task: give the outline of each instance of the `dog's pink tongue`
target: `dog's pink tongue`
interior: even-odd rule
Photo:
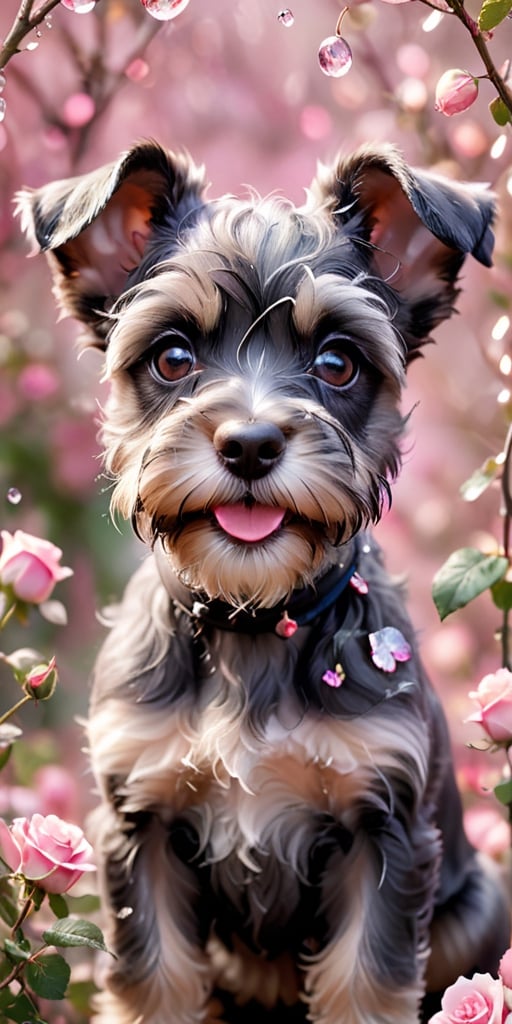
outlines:
[[[249,542],[257,542],[268,536],[280,526],[285,514],[285,510],[255,503],[251,508],[241,503],[217,506],[213,510],[216,520],[224,531],[235,538]]]

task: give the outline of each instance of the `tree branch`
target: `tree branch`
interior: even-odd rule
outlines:
[[[486,69],[487,76],[506,108],[512,116],[512,94],[496,67],[487,46],[485,36],[478,26],[465,9],[463,0],[446,0],[455,15],[465,27],[469,33]]]
[[[0,69],[4,69],[11,58],[20,52],[20,44],[27,35],[41,24],[53,9],[59,5],[60,0],[44,0],[34,13],[33,8],[36,0],[21,0],[20,7],[12,25],[0,49]]]

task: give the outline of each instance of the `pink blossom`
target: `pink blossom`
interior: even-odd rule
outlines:
[[[504,983],[508,988],[512,988],[512,948],[509,948],[502,957],[499,966],[499,975]]]
[[[512,1010],[512,948],[509,948],[503,956],[500,962],[498,972],[503,985],[504,997],[505,1004],[508,1010]],[[512,1013],[506,1019],[507,1024],[512,1020]]]
[[[82,127],[91,121],[95,114],[96,110],[96,106],[92,97],[87,93],[81,92],[77,92],[68,97],[64,104],[63,113],[63,121],[70,127]]]
[[[0,585],[11,586],[17,599],[36,604],[46,601],[52,592],[56,583],[72,575],[72,569],[58,565],[63,552],[50,542],[36,537],[19,530],[12,535],[5,530],[1,531],[2,547],[0,558]]]
[[[510,828],[498,806],[485,806],[481,803],[467,809],[464,814],[464,829],[469,840],[478,850],[494,858],[498,858],[506,852],[510,845]]]
[[[57,682],[57,672],[55,655],[48,663],[42,663],[35,666],[27,673],[24,683],[24,689],[27,694],[38,700],[45,700],[52,696]]]
[[[26,879],[36,882],[40,888],[51,893],[64,893],[81,878],[84,872],[97,870],[92,862],[92,848],[79,827],[66,822],[54,815],[44,816],[36,812],[31,818],[16,818],[10,827],[0,818],[0,854],[13,873],[23,875]]]
[[[431,1018],[429,1024],[503,1024],[504,1008],[503,986],[501,981],[495,979],[489,974],[475,974],[471,980],[460,976],[453,985],[446,989],[441,1002],[442,1009]]]
[[[478,80],[467,72],[459,69],[450,69],[443,74],[437,84],[435,94],[435,109],[448,116],[464,111],[476,100],[478,93]]]
[[[465,720],[480,724],[490,739],[497,743],[512,743],[512,672],[502,667],[497,672],[484,676],[476,690],[469,693],[469,697],[477,702],[479,708]]]
[[[31,363],[23,368],[20,373],[18,379],[18,388],[25,398],[36,401],[44,400],[55,394],[60,385],[59,378],[52,368],[42,363]]]

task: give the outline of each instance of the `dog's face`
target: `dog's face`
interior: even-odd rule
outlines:
[[[338,558],[338,549],[364,524],[377,519],[399,463],[400,397],[406,365],[436,324],[451,313],[458,271],[468,250],[484,263],[490,262],[492,202],[482,191],[457,188],[409,171],[393,150],[366,151],[319,174],[302,209],[275,198],[205,200],[202,172],[189,161],[148,144],[136,147],[116,164],[84,177],[20,196],[26,224],[43,249],[48,249],[63,305],[88,323],[106,350],[106,375],[112,384],[103,429],[107,469],[116,481],[114,504],[150,544],[161,539],[173,570],[188,587],[237,606],[271,606],[324,573]]]

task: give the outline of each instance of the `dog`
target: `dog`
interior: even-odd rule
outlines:
[[[51,263],[59,305],[87,325],[89,341],[105,351],[105,376],[111,385],[102,425],[106,472],[113,481],[113,508],[129,520],[151,551],[129,583],[96,664],[87,734],[101,802],[93,821],[110,946],[116,956],[92,1017],[99,1024],[196,1024],[213,1021],[336,1024],[411,1024],[427,1018],[438,994],[462,972],[494,969],[509,940],[509,919],[497,874],[465,839],[444,714],[422,667],[401,589],[389,579],[369,527],[380,519],[399,467],[404,422],[399,403],[407,366],[453,308],[466,255],[491,265],[494,199],[484,187],[464,185],[409,168],[394,146],[368,146],[320,167],[300,209],[279,196],[207,199],[205,172],[188,157],[143,140],[101,170],[19,194],[22,227]]]

